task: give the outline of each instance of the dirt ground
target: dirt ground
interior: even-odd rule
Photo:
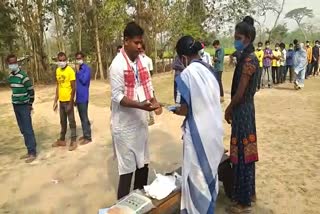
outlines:
[[[10,89],[0,89],[1,98],[0,103],[0,133],[1,137],[0,146],[0,213],[49,214],[86,214],[97,213],[99,208],[110,206],[115,200],[118,179],[116,162],[113,158],[113,154],[109,124],[110,124],[110,88],[107,83],[98,81],[91,84],[89,115],[93,130],[93,143],[89,145],[80,147],[76,151],[70,152],[65,148],[51,148],[51,143],[59,137],[59,114],[52,112],[52,103],[54,95],[54,86],[37,86],[33,117],[34,128],[38,145],[39,155],[37,160],[31,164],[26,164],[18,158],[26,152],[22,137],[18,129],[10,101]],[[260,160],[257,164],[256,181],[258,200],[254,208],[256,214],[313,214],[320,213],[320,202],[319,198],[320,190],[320,163],[319,159],[320,149],[320,141],[317,134],[320,133],[320,78],[314,78],[306,81],[306,86],[304,90],[298,91],[293,90],[293,86],[288,83],[273,89],[266,89],[257,93],[255,102],[257,119],[258,141]],[[158,172],[168,172],[180,167],[182,156],[181,132],[180,126],[183,119],[168,112],[156,118],[156,124],[150,128],[151,167]],[[158,98],[161,102],[172,103],[172,72],[153,77]],[[223,214],[230,203],[221,188],[217,204],[216,213]],[[224,83],[226,94],[226,101],[223,105],[224,109],[229,101],[232,72],[225,72],[224,77]],[[230,128],[225,122],[225,145],[228,149],[230,133]],[[82,135],[79,119],[76,110],[78,131],[78,136]],[[154,177],[151,171],[150,180]]]

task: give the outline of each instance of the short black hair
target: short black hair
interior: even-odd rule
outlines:
[[[122,48],[122,45],[118,45],[117,47],[117,51],[118,50]]]
[[[220,45],[220,41],[218,40],[214,40],[212,45],[215,46],[216,45]]]
[[[81,55],[82,59],[83,57],[84,59],[85,55],[83,52],[79,51],[77,53],[76,51],[75,57],[78,57],[76,56]]]
[[[319,43],[319,40],[316,40],[315,43]]]
[[[265,45],[270,44],[270,41],[268,39],[265,43]]]
[[[285,49],[286,46],[285,43],[281,42],[279,46],[281,47],[279,48]]]
[[[144,35],[144,31],[137,23],[133,22],[129,22],[126,26],[123,33],[124,38],[131,38],[131,39],[137,36],[142,36]]]
[[[276,43],[275,46],[279,46],[279,43]]]
[[[9,59],[14,58],[18,59],[16,58],[18,57],[14,54],[9,54],[6,59],[7,62],[9,62]]]
[[[296,39],[294,39],[293,44],[296,45],[300,42]]]
[[[261,45],[262,47],[263,43],[261,42],[262,41],[258,42],[258,46]]]
[[[289,47],[294,45],[291,43],[290,42]]]
[[[57,56],[58,58],[64,56],[66,57],[66,54],[63,52],[59,52]]]
[[[243,20],[243,21],[237,24],[235,28],[235,31],[240,34],[246,36],[246,37],[251,39],[251,43],[252,42],[255,40],[256,36],[256,30],[254,26],[254,19],[252,17],[248,16],[246,16]]]
[[[306,43],[310,43],[311,42],[307,40]]]

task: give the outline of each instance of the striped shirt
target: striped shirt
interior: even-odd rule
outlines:
[[[33,86],[26,72],[20,70],[15,72],[11,72],[9,76],[8,81],[12,90],[12,103],[15,104],[28,104],[32,105],[34,101],[34,91]]]

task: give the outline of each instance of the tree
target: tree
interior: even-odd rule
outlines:
[[[270,40],[274,31],[274,30],[277,26],[285,4],[285,0],[281,0],[281,4],[276,0],[254,0],[253,3],[254,8],[256,8],[256,14],[261,17],[261,16],[265,18],[264,19],[263,23],[265,23],[267,13],[270,12],[274,14],[276,14],[276,18],[273,24],[271,29],[267,29],[267,31],[269,34],[269,40]]]
[[[313,10],[305,7],[301,8],[297,8],[290,11],[286,14],[285,18],[292,19],[296,22],[299,28],[302,32],[304,35],[306,41],[307,38],[306,34],[303,28],[302,21],[303,19],[309,17],[307,18],[312,18],[314,17]]]
[[[270,39],[273,41],[277,41],[279,42],[283,40],[287,35],[288,31],[288,29],[286,25],[287,24],[280,24],[276,26],[273,30],[273,31],[272,35]]]
[[[234,29],[235,24],[243,19],[247,15],[252,14],[252,4],[250,0],[226,0],[222,1],[210,0],[204,0],[206,8],[206,19],[204,23],[204,26],[207,32],[215,32],[215,34],[223,33],[228,34],[230,33],[230,29]]]
[[[1,28],[0,35],[0,53],[2,72],[5,68],[5,61],[6,55],[10,53],[11,52],[15,52],[17,48],[17,41],[18,37],[17,26],[17,21],[18,21],[14,16],[15,12],[8,2],[4,1],[3,3],[1,0],[0,5],[0,30]]]

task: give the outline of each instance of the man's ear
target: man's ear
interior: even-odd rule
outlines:
[[[124,45],[128,45],[129,41],[129,40],[126,36],[124,39]]]

